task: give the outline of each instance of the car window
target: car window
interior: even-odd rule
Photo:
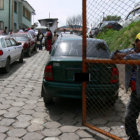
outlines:
[[[140,9],[138,9],[135,11],[135,15],[140,15]]]
[[[68,40],[70,41],[66,40],[68,41],[62,41],[57,44],[54,44],[58,46],[55,46],[56,48],[52,54],[52,56],[73,56],[82,57],[82,40]],[[87,45],[87,57],[109,58],[110,53],[108,48],[106,44],[102,41],[103,42],[99,41],[88,40]]]
[[[6,48],[6,45],[4,39],[2,38],[1,40],[1,44],[2,48]]]
[[[7,47],[11,47],[12,45],[9,39],[5,39],[5,40]]]
[[[134,15],[134,12],[133,12],[129,14],[127,18],[128,19],[132,19]]]
[[[15,40],[11,39],[10,39],[12,46],[16,46],[16,44]]]

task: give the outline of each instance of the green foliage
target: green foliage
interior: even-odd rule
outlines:
[[[105,16],[103,20],[106,21],[117,21],[121,20],[121,17],[119,16],[115,16],[117,15],[113,16],[109,15],[106,17]]]
[[[97,38],[100,39],[102,39],[106,41],[111,51],[119,50],[129,48],[131,48],[134,43],[136,35],[140,32],[140,21],[136,22],[134,22],[128,26],[124,28],[119,31],[111,30],[105,30],[98,34]]]

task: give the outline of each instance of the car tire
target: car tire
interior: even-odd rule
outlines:
[[[43,98],[45,105],[46,106],[52,103],[53,101],[53,97],[49,95],[49,94],[45,92],[43,87],[42,85],[41,95]]]
[[[29,48],[28,54],[27,52],[28,57],[31,57],[31,50]]]
[[[5,65],[4,70],[7,74],[10,70],[10,59],[8,57],[6,61],[6,67]]]
[[[22,52],[19,59],[19,63],[23,63],[23,59],[24,55],[23,52]]]

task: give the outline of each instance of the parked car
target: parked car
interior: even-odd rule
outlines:
[[[54,46],[53,47],[51,55],[50,60],[46,65],[44,72],[44,75],[41,94],[44,99],[44,101],[46,105],[51,102],[53,97],[57,97],[74,98],[81,99],[82,87],[82,82],[77,82],[73,79],[76,73],[81,73],[82,71],[82,37],[72,36],[68,35],[70,36],[59,37]],[[116,65],[112,64],[111,65],[107,64],[90,64],[90,67],[88,67],[88,71],[91,75],[90,82],[87,83],[87,90],[91,90],[91,97],[96,100],[96,99],[100,99],[104,101],[104,102],[108,102],[108,101],[113,104],[114,104],[118,96],[119,80],[119,73],[117,68]],[[110,56],[110,52],[108,47],[105,42],[105,41],[97,39],[87,39],[87,57],[91,59],[96,58],[102,59],[105,58],[109,58]]]
[[[30,57],[32,52],[38,50],[36,49],[36,45],[35,41],[30,34],[26,33],[14,33],[16,34],[12,34],[11,37],[13,38],[18,42],[22,43],[23,49],[24,54],[26,54]]]
[[[123,28],[122,27],[117,21],[104,21],[100,24],[99,31],[102,31],[104,29],[109,29],[118,30],[118,31]]]
[[[130,11],[125,20],[123,24],[123,27],[125,27],[132,23],[133,22],[140,21],[140,3],[137,7],[136,5],[135,8],[131,11]]]
[[[4,72],[9,72],[10,70],[10,64],[18,60],[19,60],[20,63],[24,62],[23,61],[23,48],[21,44],[22,43],[17,43],[13,38],[4,36],[0,36],[0,68],[2,68],[6,71]]]

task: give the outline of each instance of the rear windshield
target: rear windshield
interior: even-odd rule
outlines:
[[[28,41],[28,37],[12,37],[17,41]]]
[[[17,35],[12,35],[13,38],[17,41],[28,41],[28,38],[26,34],[15,34]]]
[[[71,56],[82,57],[82,40],[67,40],[65,41],[57,42],[54,47],[55,47],[54,52],[53,50],[52,56]],[[109,58],[110,53],[108,48],[106,44],[103,41],[89,40],[87,42],[87,57],[104,58]]]

